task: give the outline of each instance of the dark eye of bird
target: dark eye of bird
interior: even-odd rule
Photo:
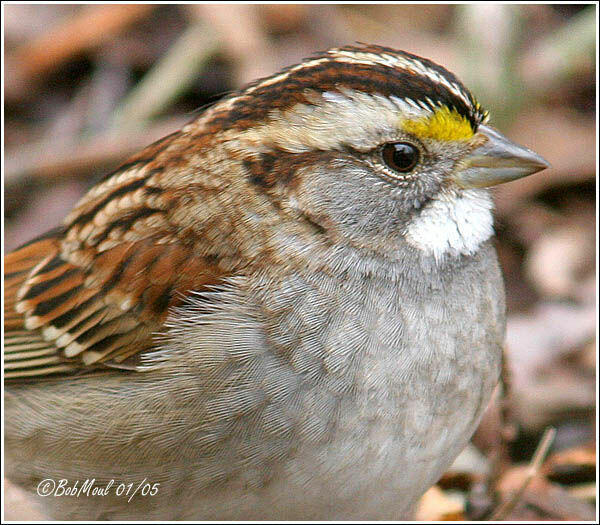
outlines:
[[[412,170],[418,162],[420,154],[418,149],[412,144],[405,142],[398,142],[394,143],[389,143],[383,146],[382,153],[383,159],[389,168],[399,172],[407,172]]]

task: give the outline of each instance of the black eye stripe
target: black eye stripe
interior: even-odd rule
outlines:
[[[384,163],[391,169],[398,172],[405,173],[411,171],[419,161],[420,155],[419,149],[414,145],[408,142],[391,142],[393,143],[388,143],[383,146],[381,152]]]

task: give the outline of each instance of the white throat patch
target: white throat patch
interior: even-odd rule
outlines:
[[[406,233],[406,238],[409,243],[439,261],[446,255],[464,255],[473,254],[483,242],[489,239],[493,234],[493,204],[489,191],[480,189],[462,190],[458,193],[442,193],[424,207],[419,216],[412,220],[408,226]]]

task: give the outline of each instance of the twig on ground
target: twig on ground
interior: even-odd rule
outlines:
[[[556,429],[549,426],[546,430],[536,450],[528,468],[528,472],[522,484],[514,494],[506,501],[502,503],[490,517],[488,521],[500,521],[505,519],[515,507],[522,497],[527,487],[531,481],[538,473],[556,435]]]

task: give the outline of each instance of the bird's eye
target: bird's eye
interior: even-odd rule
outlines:
[[[382,149],[382,157],[387,166],[395,171],[402,172],[408,172],[412,170],[418,162],[420,154],[418,148],[411,144],[406,142],[396,142],[385,144]]]

